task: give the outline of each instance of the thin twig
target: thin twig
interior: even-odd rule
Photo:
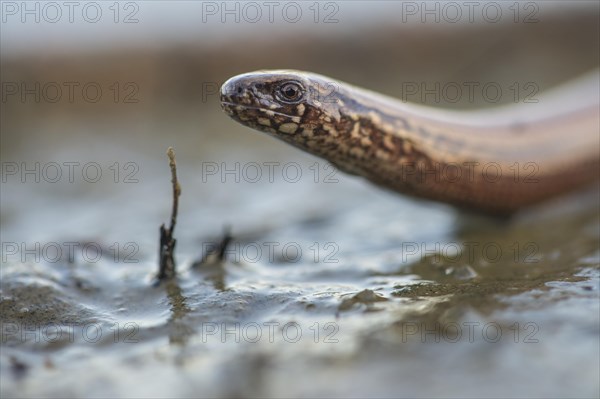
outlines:
[[[173,194],[173,199],[171,217],[169,229],[166,229],[164,223],[160,227],[159,269],[159,272],[157,277],[159,281],[168,278],[174,277],[176,272],[175,267],[174,252],[176,241],[173,237],[174,230],[176,223],[178,208],[178,200],[181,193],[181,188],[177,178],[175,155],[173,148],[169,146],[167,153],[169,160],[169,165],[171,170]]]
[[[176,165],[175,154],[173,148],[169,147],[167,151],[167,154],[169,158],[169,167],[170,165],[172,179],[171,180],[173,187],[173,203],[171,217],[171,222],[169,230],[169,235],[172,236],[176,224],[176,220],[178,212],[178,200],[181,193],[181,188],[177,178],[177,170]]]

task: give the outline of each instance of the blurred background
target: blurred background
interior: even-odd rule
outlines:
[[[156,1],[74,2],[1,1],[0,43],[2,96],[0,118],[2,273],[0,308],[2,315],[1,391],[3,397],[76,396],[133,397],[161,396],[260,397],[269,396],[598,397],[599,349],[598,261],[600,254],[597,191],[549,204],[501,225],[463,215],[448,206],[404,198],[333,170],[329,164],[231,121],[220,109],[218,88],[229,77],[252,70],[289,68],[315,72],[411,102],[452,109],[480,108],[535,100],[546,90],[599,67],[600,5],[594,1],[448,2],[332,1],[316,2]],[[155,288],[150,284],[157,269],[158,226],[169,219],[171,204],[170,173],[165,149],[174,147],[182,193],[176,231],[178,280]],[[234,240],[226,262],[196,271],[189,266],[221,237],[225,225],[231,227]],[[497,259],[480,250],[465,257],[466,242],[497,245],[503,252]],[[297,342],[287,336],[286,323],[295,323],[305,337]],[[243,331],[256,323],[263,339],[251,340]],[[268,323],[277,323],[276,340],[267,340]],[[104,334],[97,341],[86,335],[90,325]],[[48,326],[74,335],[49,336]],[[503,338],[489,338],[486,328],[491,325]],[[448,326],[460,328],[461,338],[449,335]],[[277,243],[272,257],[267,243]],[[474,340],[466,327],[476,326]],[[131,333],[135,343],[122,339]]]

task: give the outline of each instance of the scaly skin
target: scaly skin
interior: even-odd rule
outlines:
[[[362,176],[377,184],[407,195],[449,203],[466,209],[494,214],[507,214],[595,181],[600,177],[600,149],[598,83],[598,71],[578,82],[556,90],[534,104],[517,104],[484,111],[447,111],[409,104],[319,75],[297,71],[283,70],[279,71],[260,71],[236,76],[226,81],[221,90],[221,104],[226,113],[241,124],[267,133],[303,150],[327,160],[344,172]]]

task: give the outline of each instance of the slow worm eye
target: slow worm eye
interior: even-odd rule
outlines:
[[[304,92],[304,88],[297,82],[286,82],[279,86],[276,92],[277,98],[282,101],[288,103],[293,103],[297,102],[302,99]]]

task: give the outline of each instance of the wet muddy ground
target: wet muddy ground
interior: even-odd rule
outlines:
[[[336,171],[326,163],[236,124],[220,111],[214,87],[231,75],[255,69],[288,67],[313,70],[393,95],[408,81],[497,81],[505,88],[516,75],[521,83],[535,80],[542,89],[598,65],[597,19],[581,17],[579,25],[558,24],[552,29],[541,24],[530,32],[488,32],[487,43],[471,30],[410,36],[413,40],[389,41],[389,34],[371,32],[370,41],[331,38],[320,43],[298,41],[292,53],[288,41],[270,41],[271,57],[256,58],[256,47],[240,46],[238,51],[190,47],[130,54],[100,53],[95,55],[4,60],[2,82],[97,82],[110,96],[98,102],[8,101],[2,104],[2,162],[1,219],[2,245],[0,389],[3,397],[376,397],[598,397],[600,365],[600,200],[597,186],[502,220],[470,215],[444,205],[402,197]],[[156,286],[159,224],[169,221],[171,202],[170,174],[165,151],[174,146],[182,192],[176,231],[177,278]],[[228,227],[233,235],[223,261],[191,266],[219,241]],[[540,71],[558,53],[574,62]],[[110,87],[117,81],[120,95],[132,95],[136,102],[114,101]],[[483,54],[497,53],[509,54],[507,62]],[[553,35],[545,46],[527,47]],[[467,47],[474,56],[454,56]],[[405,57],[419,49],[420,58]],[[443,103],[447,107],[475,105]],[[442,52],[452,44],[455,52]]]

